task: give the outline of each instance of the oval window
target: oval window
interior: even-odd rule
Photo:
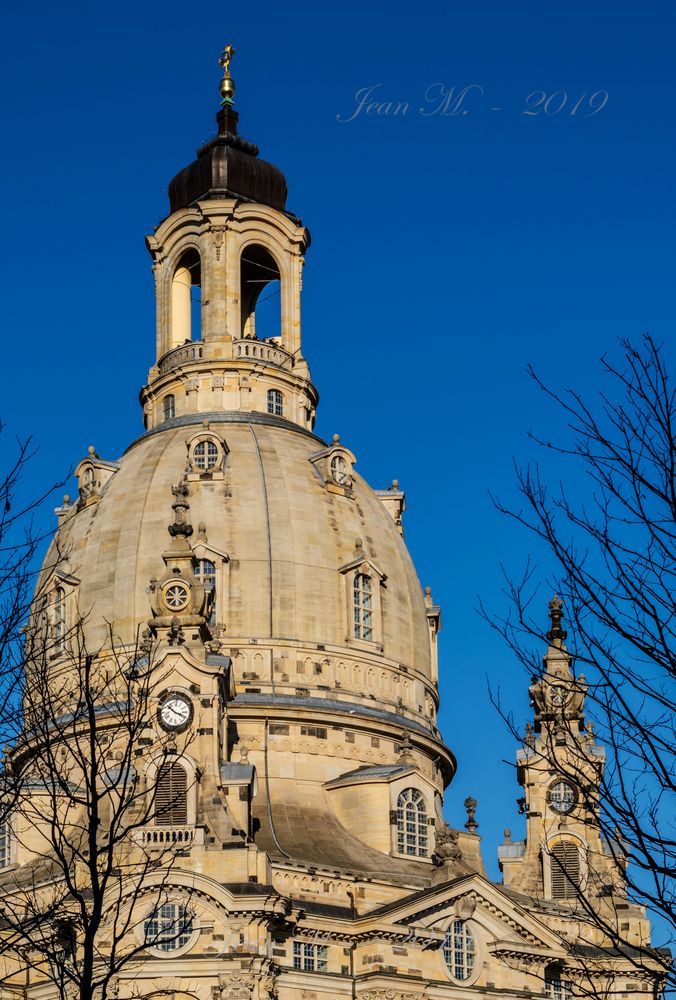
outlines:
[[[466,922],[461,920],[455,920],[448,928],[443,946],[443,952],[447,967],[452,977],[459,981],[464,981],[470,978],[474,970],[475,965],[476,949],[474,935]]]

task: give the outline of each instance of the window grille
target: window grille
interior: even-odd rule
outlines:
[[[461,981],[467,980],[471,975],[474,969],[476,950],[475,940],[472,932],[466,922],[459,920],[455,920],[448,929],[443,945],[443,951],[445,960],[450,973],[456,980]]]
[[[65,596],[65,590],[61,587],[56,587],[53,592],[52,605],[52,627],[53,649],[53,653],[59,653],[63,651],[66,627]]]
[[[187,774],[185,768],[180,764],[176,763],[166,764],[161,765],[157,772],[155,792],[155,824],[163,826],[183,826],[187,824]]]
[[[153,947],[166,952],[178,950],[187,944],[193,932],[193,918],[182,904],[167,903],[158,907],[144,923],[145,941]]]
[[[567,813],[571,811],[575,803],[575,792],[572,786],[564,781],[558,781],[550,788],[549,798],[551,807],[556,811],[562,813]]]
[[[554,846],[550,853],[551,881],[551,894],[553,899],[562,899],[575,898],[578,894],[580,882],[580,855],[578,847],[570,841],[561,841]]]
[[[214,441],[207,440],[198,442],[193,449],[193,461],[195,468],[204,471],[208,471],[214,468],[218,465],[219,457],[219,449]]]
[[[10,863],[10,837],[9,824],[6,822],[0,824],[0,869],[8,867]]]
[[[371,578],[364,574],[359,573],[355,575],[353,591],[353,632],[354,638],[370,641],[373,639],[373,602]]]
[[[163,416],[165,421],[173,419],[175,415],[175,396],[171,394],[165,397],[163,403]]]
[[[202,584],[205,590],[210,596],[209,615],[206,622],[210,625],[216,624],[216,564],[211,560],[203,558],[201,559],[196,559],[194,563],[194,572],[195,576]]]
[[[348,478],[347,464],[344,458],[340,455],[336,455],[331,458],[330,466],[332,479],[339,485],[346,485]]]
[[[281,391],[274,389],[269,389],[267,395],[267,403],[268,413],[278,416],[283,416],[283,397]]]
[[[293,968],[297,970],[310,971],[326,972],[328,965],[328,946],[322,945],[310,944],[298,941],[293,941]]]
[[[421,792],[413,788],[403,789],[398,797],[396,814],[397,834],[397,851],[402,854],[424,857],[428,857],[428,820],[424,798]]]
[[[545,995],[551,1000],[570,1000],[572,993],[571,983],[561,978],[560,970],[556,969],[547,969],[545,972]]]

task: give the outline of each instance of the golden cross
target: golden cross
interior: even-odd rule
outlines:
[[[223,67],[225,76],[229,75],[229,65],[236,51],[232,45],[228,43],[224,48],[219,60],[219,64]]]

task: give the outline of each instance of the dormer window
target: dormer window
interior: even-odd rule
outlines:
[[[163,417],[164,421],[172,420],[175,416],[175,398],[173,394],[170,394],[164,397],[163,406]]]
[[[363,573],[357,573],[354,578],[353,595],[353,612],[354,616],[353,627],[353,637],[360,640],[373,641],[373,603],[372,582],[370,577]]]
[[[429,852],[428,831],[428,819],[424,796],[420,791],[414,788],[407,788],[400,793],[397,800],[396,825],[397,853],[418,857],[427,857]]]
[[[193,452],[193,460],[196,468],[202,471],[207,471],[213,469],[218,464],[219,458],[219,449],[215,442],[211,440],[202,441],[195,445]]]
[[[0,869],[4,869],[10,865],[10,831],[9,822],[7,821],[0,823]]]
[[[344,457],[339,454],[332,457],[330,463],[331,477],[335,483],[342,486],[348,483],[349,476],[347,464]]]
[[[93,492],[96,482],[95,472],[92,466],[87,466],[82,473],[80,484],[80,495],[86,498]]]
[[[63,653],[66,629],[66,597],[64,587],[58,586],[54,588],[51,600],[51,617],[52,647],[51,651],[54,655]]]
[[[277,416],[283,416],[283,396],[280,390],[274,389],[269,389],[267,395],[267,405],[268,413]]]
[[[209,597],[207,624],[212,625],[216,624],[216,580],[217,572],[215,562],[207,558],[197,558],[194,563],[194,572],[195,576],[201,583]]]

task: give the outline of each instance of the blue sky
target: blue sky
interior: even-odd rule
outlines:
[[[313,232],[304,281],[304,349],[322,396],[317,429],[325,438],[337,432],[358,457],[358,470],[377,488],[397,478],[407,493],[406,535],[421,578],[443,607],[441,725],[460,765],[445,808],[451,823],[464,823],[463,799],[475,795],[489,872],[496,876],[495,849],[505,826],[522,835],[517,813],[512,741],[488,700],[487,676],[519,716],[527,717],[526,681],[506,650],[475,613],[479,595],[499,613],[502,608],[500,562],[519,572],[531,543],[493,510],[487,491],[514,497],[512,461],[530,458],[529,428],[555,438],[561,421],[524,373],[531,362],[548,383],[593,395],[601,385],[598,360],[622,336],[670,341],[674,327],[674,11],[667,3],[469,4],[219,4],[121,3],[13,6],[4,14],[2,163],[4,328],[1,417],[12,434],[33,433],[42,450],[32,473],[39,482],[55,478],[80,460],[91,442],[105,458],[115,458],[142,429],[136,394],[154,357],[153,285],[143,238],[167,212],[166,185],[214,128],[221,45],[234,41],[240,131],[287,174],[290,205]],[[468,88],[457,114],[437,114],[442,86],[455,95]],[[381,113],[355,112],[362,88],[372,88]],[[549,592],[542,593],[543,629]]]

